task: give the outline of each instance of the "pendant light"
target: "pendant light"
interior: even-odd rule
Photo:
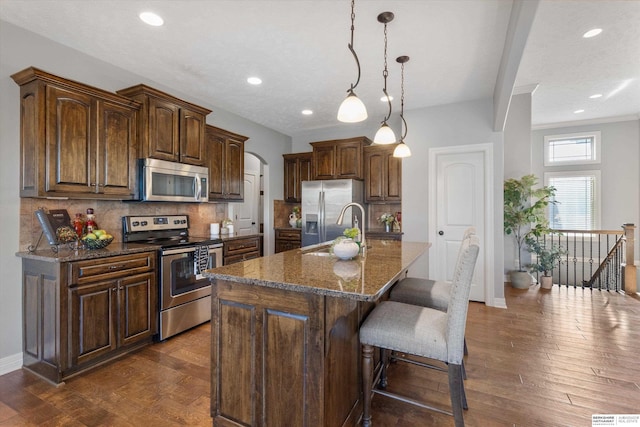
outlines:
[[[359,83],[361,73],[359,60],[353,46],[354,44],[354,40],[355,0],[351,0],[351,38],[348,47],[354,57],[358,71],[357,79],[355,84],[351,84],[351,88],[347,91],[348,95],[344,101],[341,104],[338,111],[337,118],[340,122],[353,123],[360,122],[366,120],[368,116],[365,105],[357,96],[354,91],[355,88]]]
[[[391,100],[387,92],[387,79],[388,75],[387,62],[387,24],[394,19],[394,14],[391,12],[384,12],[378,15],[377,19],[379,22],[384,24],[384,71],[383,69],[384,86],[383,91],[389,106],[388,114],[383,120],[381,126],[375,135],[373,142],[377,144],[392,144],[396,142],[396,138],[394,133],[387,123],[391,115],[392,109]]]
[[[394,150],[393,156],[401,158],[411,156],[411,152],[408,146],[404,141],[407,133],[407,124],[403,114],[404,106],[404,69],[405,63],[409,61],[409,56],[401,56],[397,58],[396,57],[396,61],[401,64],[401,105],[400,118],[402,119],[402,123],[404,127],[404,133],[401,135],[399,143]]]

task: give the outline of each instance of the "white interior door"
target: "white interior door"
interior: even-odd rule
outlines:
[[[431,217],[430,240],[434,245],[430,253],[430,279],[451,281],[464,231],[471,226],[475,227],[481,246],[475,269],[470,296],[470,300],[484,302],[486,285],[485,267],[486,247],[485,213],[488,187],[485,171],[486,152],[474,150],[469,151],[454,150],[450,152],[439,150],[432,153],[435,179],[431,181],[432,188],[431,207],[435,217]]]
[[[245,170],[244,177],[244,202],[236,204],[235,208],[234,223],[238,235],[245,235],[258,233],[259,212],[260,182],[260,173],[256,171]]]

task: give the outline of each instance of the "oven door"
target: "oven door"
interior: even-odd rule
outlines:
[[[197,246],[182,247],[162,250],[160,257],[160,309],[165,310],[212,294],[210,280],[201,275],[201,270],[222,266],[222,245],[208,247],[208,262],[205,269],[198,261]]]

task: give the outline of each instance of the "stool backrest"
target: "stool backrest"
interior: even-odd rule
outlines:
[[[471,284],[479,249],[479,240],[474,234],[465,239],[462,243],[452,281],[451,293],[447,313],[447,345],[448,363],[461,364],[463,356],[464,340],[470,290]]]

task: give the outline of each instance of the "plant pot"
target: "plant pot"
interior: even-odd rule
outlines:
[[[391,224],[387,223],[384,223],[384,231],[386,232],[390,232],[391,230]]]
[[[512,287],[519,289],[526,289],[530,287],[532,283],[532,276],[528,272],[524,271],[510,271],[510,278]]]
[[[553,277],[551,276],[541,276],[540,279],[540,285],[542,289],[552,289],[553,283]]]

